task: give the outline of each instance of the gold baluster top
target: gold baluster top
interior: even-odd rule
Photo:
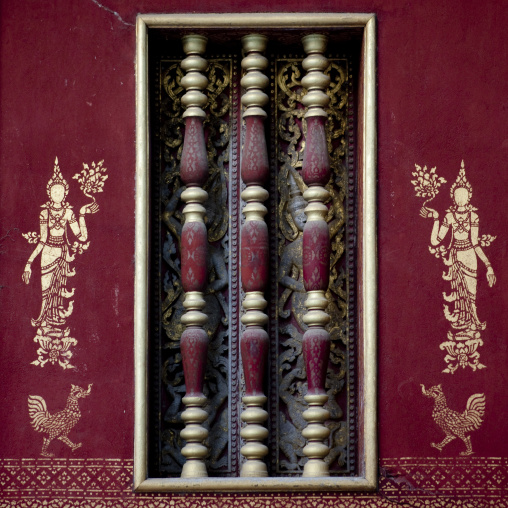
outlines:
[[[202,92],[208,84],[208,80],[204,74],[208,66],[207,62],[201,55],[206,51],[207,38],[201,35],[191,34],[182,38],[184,52],[188,55],[181,63],[182,69],[186,71],[186,75],[181,80],[182,85],[187,90],[182,99],[182,104],[187,108],[182,117],[194,116],[205,117],[206,115],[203,108],[207,105],[207,96]]]
[[[308,109],[305,118],[313,116],[327,116],[325,109],[329,102],[329,97],[323,90],[329,86],[330,82],[330,78],[324,74],[329,63],[327,58],[323,54],[326,49],[327,43],[327,36],[320,34],[311,34],[302,38],[303,47],[308,56],[303,61],[302,66],[308,72],[302,80],[302,84],[308,91],[306,95],[302,98],[302,102]]]
[[[258,34],[249,34],[242,38],[243,49],[246,55],[242,60],[241,64],[246,73],[241,80],[241,85],[247,90],[241,100],[246,109],[243,114],[244,118],[248,116],[256,115],[266,117],[266,112],[262,109],[268,102],[268,95],[261,90],[269,85],[269,80],[267,76],[261,72],[267,68],[268,64],[267,58],[261,54],[266,48],[268,40],[265,36]]]

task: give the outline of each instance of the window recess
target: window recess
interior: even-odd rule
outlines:
[[[229,15],[139,15],[137,27],[137,154],[135,352],[136,356],[135,491],[250,491],[358,489],[375,489],[377,464],[375,427],[376,325],[374,17],[370,15],[311,14]]]

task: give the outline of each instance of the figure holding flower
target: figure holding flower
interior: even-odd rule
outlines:
[[[94,214],[100,209],[95,199],[91,194],[102,191],[104,181],[107,177],[104,173],[107,169],[102,167],[102,160],[97,166],[92,162],[92,170],[84,163],[84,169],[81,173],[74,176],[81,184],[81,188],[86,196],[92,198],[92,202],[81,207],[78,218],[66,200],[69,189],[69,185],[62,175],[56,157],[54,168],[54,172],[46,187],[49,201],[42,206],[42,210],[39,217],[40,233],[31,232],[23,235],[30,243],[37,243],[26,264],[22,278],[25,283],[29,284],[32,272],[31,265],[37,256],[41,255],[41,272],[42,302],[40,314],[36,319],[32,319],[32,326],[37,327],[43,326],[55,328],[63,326],[73,310],[73,300],[66,304],[65,300],[74,296],[74,289],[68,291],[66,287],[67,279],[75,274],[75,270],[70,268],[70,263],[74,260],[76,251],[81,252],[87,249],[88,232],[85,219],[86,214]],[[79,242],[70,245],[68,233],[69,228],[76,237]]]
[[[480,321],[477,315],[476,303],[477,285],[477,258],[483,262],[488,270],[486,276],[490,288],[495,284],[496,278],[492,267],[482,248],[483,238],[478,237],[479,221],[478,210],[469,203],[472,196],[472,187],[465,175],[464,160],[462,162],[458,178],[451,188],[450,194],[454,203],[448,210],[442,223],[440,224],[438,211],[424,206],[420,209],[420,215],[425,218],[432,218],[434,222],[431,234],[431,245],[436,248],[445,238],[451,227],[450,246],[442,253],[444,262],[450,268],[442,277],[451,283],[452,291],[450,295],[444,295],[445,301],[453,304],[453,311],[447,305],[443,306],[446,319],[451,322],[452,329],[462,330],[461,335],[474,333],[478,330],[485,330],[486,324]],[[449,252],[448,259],[444,256]],[[494,239],[489,236],[490,242]]]
[[[414,186],[417,197],[427,198],[420,210],[421,217],[433,219],[429,250],[436,258],[441,258],[448,270],[443,273],[443,279],[450,283],[451,293],[443,293],[444,302],[444,315],[450,325],[446,341],[440,344],[440,348],[448,353],[444,359],[448,366],[442,372],[453,373],[460,367],[470,366],[473,371],[485,368],[484,364],[480,363],[478,348],[483,344],[482,333],[486,328],[486,323],[479,320],[476,303],[478,279],[478,259],[485,265],[487,282],[491,288],[496,282],[494,271],[484,251],[497,237],[489,235],[479,236],[479,216],[476,208],[471,205],[473,189],[466,176],[463,160],[458,177],[449,191],[453,204],[446,212],[444,219],[440,221],[438,211],[426,206],[438,193],[439,187],[446,182],[444,178],[438,177],[433,167],[430,171],[415,164],[417,170],[411,174],[417,179],[410,181]],[[450,230],[449,241],[445,241]]]

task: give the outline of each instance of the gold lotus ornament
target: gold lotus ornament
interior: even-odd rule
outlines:
[[[439,187],[447,181],[443,177],[439,177],[436,173],[436,166],[428,170],[426,166],[422,167],[416,164],[415,165],[415,171],[411,173],[415,180],[411,180],[411,182],[415,188],[416,196],[426,198],[426,200],[423,205],[424,206],[436,197],[439,191]]]
[[[58,363],[62,368],[66,369],[75,368],[70,362],[71,357],[73,356],[70,350],[71,346],[77,346],[77,339],[70,337],[70,328],[66,328],[63,332],[54,328],[40,327],[34,339],[40,346],[37,351],[38,359],[30,363],[34,365],[43,367],[48,362],[52,364]]]

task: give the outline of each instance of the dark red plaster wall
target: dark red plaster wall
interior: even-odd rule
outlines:
[[[26,407],[27,393],[44,395],[49,407],[60,407],[71,383],[83,386],[94,381],[93,395],[84,402],[83,424],[76,428],[77,439],[88,443],[80,451],[80,457],[132,458],[133,422],[133,324],[135,120],[135,20],[137,12],[276,12],[280,11],[375,12],[378,26],[379,328],[379,420],[381,457],[432,457],[439,453],[428,445],[441,437],[431,417],[431,403],[421,395],[419,385],[444,384],[449,398],[461,410],[470,394],[484,391],[488,402],[485,423],[473,438],[477,457],[507,457],[506,432],[499,422],[508,411],[506,394],[508,274],[506,270],[507,219],[506,206],[508,140],[505,117],[508,98],[508,39],[505,34],[508,12],[501,2],[472,0],[410,2],[393,0],[315,1],[203,1],[170,2],[154,1],[7,1],[0,3],[0,232],[2,237],[0,260],[0,329],[3,341],[0,362],[2,439],[0,455],[5,458],[37,457],[40,444],[29,424]],[[417,216],[422,201],[415,198],[410,176],[415,164],[434,166],[451,183],[456,178],[462,158],[474,190],[472,203],[479,208],[481,232],[499,236],[488,252],[498,280],[493,288],[486,287],[484,268],[479,271],[478,313],[489,324],[481,354],[487,369],[475,372],[461,369],[452,376],[442,373],[444,353],[438,349],[446,329],[440,294],[448,289],[440,278],[444,266],[426,251],[432,223]],[[76,210],[86,201],[72,175],[81,169],[81,162],[105,160],[109,175],[104,194],[97,196],[101,211],[88,219],[91,247],[77,260],[75,284],[79,289],[72,327],[79,332],[79,345],[75,349],[76,370],[65,371],[28,365],[36,357],[30,318],[38,314],[40,302],[36,272],[29,287],[20,278],[31,249],[20,234],[35,229],[55,157],[71,186],[69,200]],[[434,202],[441,212],[451,203],[446,189]],[[443,455],[457,458],[462,443],[451,443]],[[63,445],[56,445],[63,457],[72,453]]]

